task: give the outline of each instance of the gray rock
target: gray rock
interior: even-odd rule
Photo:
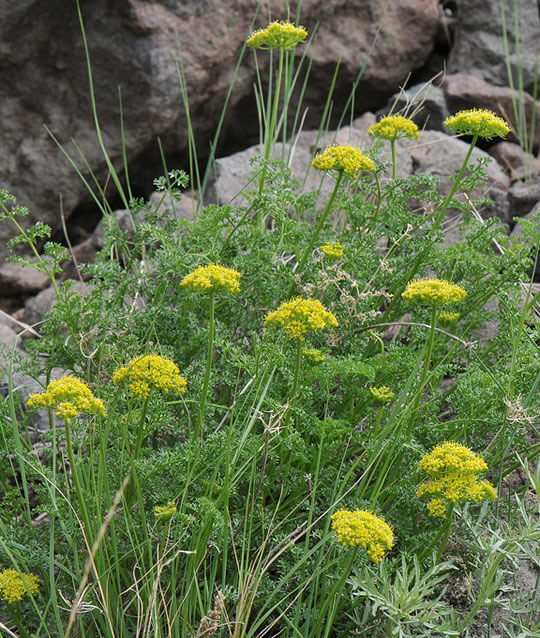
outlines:
[[[510,214],[512,220],[515,217],[521,217],[526,216],[540,199],[540,176],[536,176],[530,180],[522,182],[517,182],[512,185],[509,192]]]
[[[123,175],[119,95],[121,89],[125,141],[132,181],[146,185],[162,170],[157,138],[161,139],[165,155],[179,160],[188,149],[188,135],[177,64],[181,54],[190,106],[191,122],[200,152],[205,153],[214,134],[235,69],[258,4],[252,0],[188,0],[181,2],[139,0],[81,2],[81,6],[93,72],[95,96],[103,140],[113,167]],[[60,223],[58,192],[62,193],[67,220],[79,204],[92,200],[86,188],[46,130],[45,124],[72,156],[87,178],[89,173],[70,140],[74,139],[101,186],[108,181],[109,169],[98,144],[89,94],[86,61],[75,1],[2,3],[0,27],[0,68],[3,80],[0,92],[0,142],[3,152],[0,183],[30,210],[29,223],[39,219],[58,230]],[[306,96],[310,119],[319,119],[338,60],[341,64],[334,102],[343,105],[359,72],[368,61],[356,92],[355,107],[365,109],[391,94],[413,68],[421,67],[431,52],[439,21],[438,0],[404,0],[384,6],[379,0],[307,0],[302,3],[301,21],[312,34],[318,26],[317,38],[298,49],[298,55],[306,54],[311,65],[311,83]],[[225,124],[229,137],[239,140],[256,140],[257,130],[253,93],[256,71],[252,53],[247,51],[237,74]],[[286,17],[283,0],[271,0],[268,4],[270,14],[278,20]],[[270,56],[262,51],[258,58],[264,76]],[[0,261],[8,230],[0,229]],[[266,11],[260,11],[257,27],[266,21]],[[106,194],[112,195],[112,181]]]
[[[47,287],[50,283],[50,278],[43,273],[29,266],[24,266],[17,262],[7,262],[0,265],[0,289],[2,296],[17,295],[24,296],[34,294]]]
[[[501,86],[509,86],[505,51],[504,32],[507,38],[511,71],[516,87],[520,71],[522,72],[525,90],[532,94],[535,74],[536,57],[540,40],[540,13],[536,1],[517,2],[504,2],[504,16],[500,10],[501,3],[497,0],[459,0],[458,7],[454,43],[449,57],[448,68],[450,73],[463,73],[475,75],[494,85]],[[519,47],[514,27],[514,6],[518,9],[517,20],[519,27]]]
[[[502,141],[490,147],[489,152],[509,174],[513,181],[524,178],[525,175],[532,176],[530,175],[540,174],[540,159],[529,153],[526,153],[518,144],[506,141]]]

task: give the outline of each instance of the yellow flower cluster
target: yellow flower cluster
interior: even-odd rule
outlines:
[[[79,413],[94,414],[104,416],[106,415],[106,409],[102,401],[95,397],[87,385],[81,380],[72,376],[66,376],[48,384],[46,391],[39,394],[32,394],[29,398],[27,402],[28,407],[32,409],[49,409],[56,408],[56,417],[65,419],[69,425],[73,417],[77,417]]]
[[[357,148],[350,145],[329,146],[314,158],[312,165],[315,169],[325,171],[334,170],[341,171],[349,175],[356,177],[360,172],[365,171],[376,172],[376,167],[374,162]]]
[[[462,287],[444,280],[434,279],[414,280],[407,285],[405,290],[402,294],[403,298],[409,301],[426,305],[441,305],[460,302],[466,297],[467,293]]]
[[[369,389],[372,395],[378,403],[383,404],[388,403],[392,401],[395,395],[395,393],[390,390],[387,386],[382,386],[378,387],[370,387]]]
[[[20,601],[24,595],[28,593],[35,594],[39,590],[40,578],[36,575],[29,573],[20,574],[14,569],[8,569],[0,573],[0,597],[5,601],[10,604]]]
[[[320,250],[328,257],[335,259],[339,258],[343,256],[343,249],[341,243],[337,242],[337,243],[326,242],[323,246],[320,246]]]
[[[455,133],[474,136],[489,140],[494,137],[505,137],[511,130],[509,124],[503,119],[490,110],[473,108],[473,109],[460,111],[454,115],[448,117],[444,122],[445,126]]]
[[[176,394],[185,392],[187,381],[180,375],[178,367],[173,361],[158,355],[142,355],[130,361],[128,365],[115,371],[112,379],[113,383],[118,384],[128,381],[131,396],[144,399],[148,398],[152,387],[165,392],[172,392]]]
[[[305,359],[309,364],[313,365],[317,365],[325,361],[326,357],[320,350],[316,349],[303,348],[302,353]]]
[[[390,115],[385,117],[376,124],[368,128],[368,134],[380,139],[395,140],[407,137],[410,138],[419,138],[419,133],[418,126],[411,120],[400,115]]]
[[[297,26],[287,21],[274,21],[265,28],[257,30],[247,39],[247,45],[254,49],[277,49],[290,50],[294,49],[297,44],[304,41],[308,35],[306,29],[301,26]]]
[[[280,305],[278,309],[270,313],[266,316],[264,326],[277,325],[282,327],[289,338],[303,340],[305,335],[309,331],[320,330],[328,326],[333,327],[339,326],[337,320],[334,314],[326,310],[319,300],[305,299],[298,297]]]
[[[444,311],[444,310],[440,312],[439,316],[439,320],[448,324],[453,323],[459,320],[461,316],[461,313],[456,312]]]
[[[420,485],[417,491],[418,498],[429,497],[428,508],[430,516],[446,518],[447,502],[453,504],[467,501],[476,502],[490,498],[496,498],[497,494],[493,485],[488,481],[479,479],[478,474],[488,469],[485,461],[468,448],[456,442],[446,442],[436,447],[422,458],[418,467],[429,475],[429,479]]]
[[[154,506],[154,513],[157,520],[161,522],[166,522],[170,520],[174,515],[177,511],[177,507],[175,501],[168,501],[165,505],[159,506]]]
[[[223,292],[236,293],[240,291],[240,286],[239,282],[241,274],[235,270],[230,268],[215,264],[207,266],[200,266],[186,276],[185,276],[180,285],[196,292],[223,291]]]
[[[394,535],[392,529],[386,522],[369,511],[361,510],[352,511],[340,510],[332,515],[332,529],[336,532],[338,540],[342,545],[354,547],[359,545],[367,550],[367,554],[373,562],[380,563],[385,552],[390,550],[394,544]]]

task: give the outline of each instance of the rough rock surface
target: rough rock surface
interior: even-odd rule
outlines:
[[[514,81],[514,86],[517,86],[519,69],[522,69],[524,89],[532,95],[535,75],[536,57],[540,40],[540,9],[536,0],[528,0],[521,2],[507,1],[503,3],[505,9],[502,15],[500,0],[458,0],[454,41],[448,62],[448,71],[474,75],[484,79],[488,83],[499,86],[510,86],[506,63],[504,34],[506,32],[511,71]],[[516,34],[514,26],[515,20],[514,7],[517,7],[517,21],[520,33]]]
[[[195,137],[206,153],[258,2],[254,0],[190,0],[182,2],[139,0],[97,1],[80,2],[93,70],[95,98],[104,143],[115,168],[122,173],[121,134],[121,111],[131,175],[142,189],[162,170],[157,141],[159,135],[169,162],[181,162],[187,149],[188,137],[177,63],[181,55]],[[29,222],[38,219],[58,228],[60,192],[67,218],[81,203],[90,200],[88,192],[45,129],[45,124],[65,147],[85,174],[89,173],[71,140],[75,140],[103,188],[109,172],[96,139],[83,41],[75,2],[28,0],[0,5],[0,133],[3,161],[0,167],[0,183],[30,209]],[[316,79],[308,96],[313,117],[322,109],[337,62],[341,60],[340,80],[334,100],[343,102],[377,38],[356,93],[356,107],[366,107],[395,90],[409,72],[423,64],[431,51],[439,20],[438,0],[405,0],[385,6],[377,0],[303,0],[300,21],[313,33],[319,25],[316,39],[305,50],[312,63],[312,77]],[[231,115],[226,124],[228,136],[241,141],[257,134],[253,96],[255,69],[253,57],[249,51],[239,68],[231,98]],[[280,0],[268,2],[272,17],[284,19],[284,3]],[[239,117],[239,109],[251,109],[253,128],[246,131],[246,117]],[[266,23],[266,12],[261,12],[256,25]],[[270,57],[265,51],[259,58],[264,67]],[[0,240],[6,239],[6,226],[1,225]],[[4,256],[4,241],[0,241],[0,261]]]

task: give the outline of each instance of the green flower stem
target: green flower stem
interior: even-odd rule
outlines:
[[[478,140],[478,136],[474,136],[471,142],[467,153],[458,175],[454,182],[452,189],[444,201],[438,214],[431,232],[436,231],[442,222],[453,197],[460,185],[462,178],[471,156],[473,150]]]
[[[336,197],[344,175],[343,171],[339,171],[333,191],[314,229],[310,242],[306,248],[299,262],[296,272],[297,275],[301,273],[310,254],[332,209],[334,201]],[[292,295],[294,291],[294,284],[289,293],[289,295]]]
[[[205,373],[199,406],[199,412],[197,426],[195,432],[196,436],[200,436],[201,444],[203,440],[203,428],[204,414],[213,359],[213,354],[215,327],[215,299],[214,290],[210,290],[210,303],[208,337],[208,345],[206,362]]]
[[[278,69],[276,79],[276,86],[273,101],[272,110],[267,131],[265,137],[265,153],[264,157],[265,161],[259,180],[259,188],[258,192],[259,198],[263,191],[266,177],[267,163],[269,161],[274,145],[274,140],[281,90],[285,52],[281,47],[279,50],[279,58]],[[257,224],[260,230],[264,232],[265,228],[265,217],[262,213],[259,206],[256,214],[257,220]]]
[[[302,341],[299,339],[297,339],[295,369],[292,388],[291,395],[291,400],[294,400],[297,394],[301,364],[302,356]]]
[[[141,413],[141,416],[138,427],[137,438],[134,452],[133,457],[134,459],[138,458],[142,445],[144,438],[144,426],[146,418],[148,403],[148,396],[144,401]]]
[[[392,179],[395,180],[396,178],[396,149],[395,145],[397,139],[393,138],[390,141],[391,146],[392,162]]]
[[[376,439],[379,433],[381,421],[382,420],[383,406],[381,406],[383,405],[379,406],[379,409],[377,417],[377,421],[376,421],[373,434]]]
[[[419,561],[421,561],[428,557],[432,552],[436,545],[440,542],[436,557],[435,563],[438,563],[443,553],[448,541],[453,521],[454,507],[452,503],[449,507],[445,521],[432,541],[419,555]]]
[[[8,611],[10,614],[12,620],[18,628],[20,638],[30,638],[30,634],[26,630],[21,618],[20,609],[20,604],[18,601],[7,605]]]
[[[453,521],[454,509],[453,503],[449,508],[449,509],[445,523],[441,531],[442,531],[441,538],[435,561],[437,563],[439,562],[446,547],[449,537],[452,526]]]
[[[324,619],[330,605],[342,589],[352,569],[353,564],[357,554],[359,545],[357,545],[349,554],[348,560],[342,572],[340,577],[336,582],[334,586],[324,601],[316,622],[309,634],[309,638],[317,638],[320,636],[319,629]],[[336,613],[337,609],[335,609],[329,621],[331,623]]]
[[[425,354],[421,377],[411,412],[412,412],[408,430],[410,434],[414,426],[424,387],[429,373],[433,350],[434,346],[435,336],[437,329],[438,307],[433,303],[432,308],[429,337],[425,348],[426,354]]]
[[[378,214],[379,213],[382,201],[382,198],[380,182],[377,172],[374,173],[374,174],[376,182],[377,192],[377,204],[373,217],[373,221],[376,221]]]
[[[79,474],[79,470],[73,450],[71,438],[70,424],[66,422],[65,425],[65,433],[67,454],[71,468],[71,474],[76,494],[78,498],[81,511],[84,528],[84,533],[89,546],[92,546],[93,541],[93,537],[91,530],[90,520],[87,507],[87,500],[88,496],[82,488]]]

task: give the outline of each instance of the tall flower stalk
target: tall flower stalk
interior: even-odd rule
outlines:
[[[451,441],[437,446],[430,452],[425,454],[419,464],[419,469],[427,473],[428,479],[419,486],[417,492],[418,498],[428,498],[427,508],[430,516],[445,519],[444,524],[430,546],[424,550],[423,556],[429,555],[435,545],[439,543],[436,560],[440,560],[448,540],[452,524],[454,509],[456,504],[466,502],[477,502],[487,499],[494,499],[497,495],[495,487],[488,481],[479,479],[479,475],[488,469],[487,465],[483,459],[468,448],[456,442]]]
[[[289,73],[285,74],[285,84],[284,80],[284,71],[285,67],[289,68],[297,45],[305,40],[308,32],[301,26],[297,26],[287,21],[274,21],[266,27],[255,32],[248,38],[247,45],[254,50],[279,50],[278,67],[274,85],[274,93],[267,102],[267,113],[262,116],[264,131],[263,141],[264,147],[264,163],[259,179],[258,194],[261,195],[263,190],[266,176],[266,167],[272,153],[278,133],[278,114],[282,93],[284,94],[282,118],[283,126],[286,126],[287,116]],[[257,210],[257,225],[263,232],[265,227],[265,218],[259,206]],[[260,108],[262,109],[263,98],[261,92],[259,96]],[[271,77],[268,86],[272,86]]]
[[[455,179],[450,192],[441,205],[434,223],[433,230],[438,229],[455,194],[459,187],[473,151],[479,139],[489,140],[495,137],[505,137],[511,130],[509,125],[505,120],[489,110],[483,109],[471,109],[461,111],[447,118],[444,123],[447,128],[459,135],[466,135],[472,137],[468,150],[461,167]]]
[[[368,129],[368,134],[376,138],[390,141],[391,146],[392,164],[392,179],[396,180],[396,141],[400,139],[407,138],[415,139],[419,137],[419,133],[418,126],[411,120],[400,115],[389,115]]]
[[[203,442],[203,432],[204,416],[212,367],[215,329],[215,292],[236,293],[240,291],[240,273],[233,269],[215,264],[207,266],[199,266],[182,280],[181,286],[191,291],[209,294],[209,318],[207,352],[204,377],[199,406],[199,412],[195,429],[195,433]]]

